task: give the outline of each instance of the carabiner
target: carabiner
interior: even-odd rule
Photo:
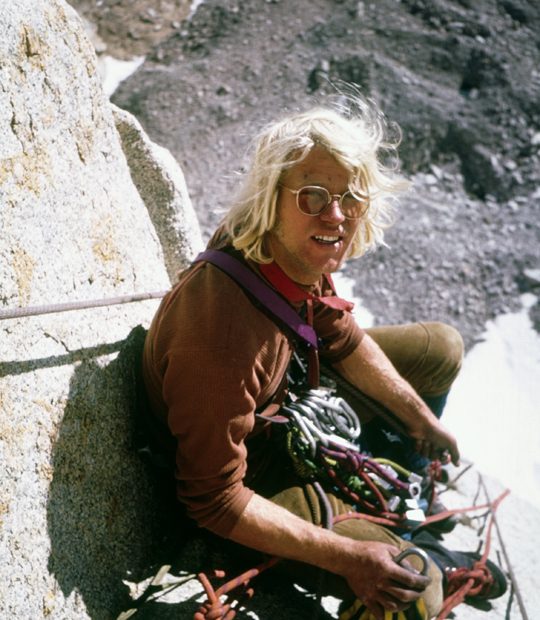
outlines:
[[[427,553],[423,550],[417,547],[411,547],[406,549],[396,556],[394,557],[394,561],[401,566],[406,569],[411,570],[405,565],[400,564],[404,559],[410,555],[415,555],[421,559],[423,563],[423,565],[420,575],[426,576],[428,571],[429,565],[429,558]]]

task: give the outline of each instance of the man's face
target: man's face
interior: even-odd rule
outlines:
[[[336,199],[319,214],[315,216],[306,215],[297,208],[295,194],[282,187],[279,191],[277,207],[277,223],[273,230],[269,232],[267,240],[269,249],[274,259],[290,278],[301,284],[309,285],[317,282],[322,274],[336,271],[342,263],[359,224],[358,220],[345,219]],[[288,188],[296,190],[309,185],[323,186],[332,194],[342,194],[348,190],[349,172],[344,168],[322,146],[315,146],[304,160],[291,168],[284,177],[282,183]]]

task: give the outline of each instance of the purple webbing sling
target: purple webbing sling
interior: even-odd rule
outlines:
[[[257,299],[296,334],[313,348],[318,349],[317,335],[313,327],[306,323],[290,305],[256,274],[248,267],[231,255],[219,250],[205,250],[195,258],[194,263],[204,261],[211,263],[226,273]]]

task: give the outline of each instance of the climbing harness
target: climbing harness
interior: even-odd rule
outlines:
[[[287,417],[289,430],[287,441],[288,450],[298,471],[304,477],[319,480],[325,479],[355,504],[357,509],[386,519],[386,524],[401,525],[407,528],[424,522],[425,516],[418,504],[421,477],[390,461],[377,460],[361,453],[354,441],[361,434],[358,418],[346,401],[329,395],[328,391],[314,389],[319,386],[318,339],[312,324],[312,303],[314,299],[345,311],[352,309],[352,304],[335,296],[317,298],[302,289],[285,275],[277,264],[260,265],[261,272],[282,294],[278,293],[250,268],[231,254],[218,250],[207,250],[196,257],[195,262],[208,261],[225,272],[261,303],[281,324],[285,324],[306,345],[307,369],[302,374],[308,391],[290,399],[282,408],[282,414]],[[306,301],[308,322],[303,320],[290,303]],[[301,366],[306,367],[296,356]],[[332,281],[328,280],[333,291]]]

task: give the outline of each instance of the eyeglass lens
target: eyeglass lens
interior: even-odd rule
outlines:
[[[331,196],[325,188],[311,187],[305,187],[300,190],[297,195],[298,206],[301,211],[309,215],[316,215],[323,211],[330,201]],[[349,192],[347,192],[340,198],[340,209],[345,217],[355,219],[361,217],[367,209],[367,202],[359,199]]]

